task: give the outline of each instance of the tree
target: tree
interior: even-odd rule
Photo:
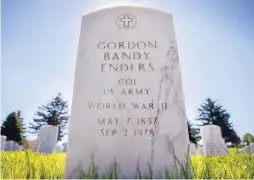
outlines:
[[[243,138],[243,142],[246,142],[247,144],[248,145],[253,142],[254,142],[254,136],[252,134],[248,133],[244,134]]]
[[[239,137],[234,129],[233,128],[230,132],[230,136],[229,137],[231,138],[228,138],[232,141],[226,141],[228,142],[232,142],[232,145],[240,145],[241,141],[240,137]]]
[[[21,145],[24,143],[23,131],[22,124],[16,112],[15,111],[9,114],[1,127],[1,135],[7,136],[6,137],[6,139],[9,140],[14,141]]]
[[[30,124],[30,129],[33,130],[29,132],[36,135],[42,125],[50,125],[57,126],[59,129],[58,139],[59,141],[63,138],[66,133],[64,133],[65,127],[66,129],[67,122],[69,118],[68,113],[68,105],[67,101],[64,101],[61,95],[62,94],[59,94],[51,100],[45,105],[38,107],[38,111],[36,112],[35,117],[33,120],[35,122],[31,123]]]
[[[232,122],[230,120],[230,114],[218,103],[209,98],[208,97],[205,101],[205,102],[202,103],[200,108],[198,108],[198,116],[196,120],[200,123],[201,126],[210,124],[217,125],[221,128],[222,136],[225,140],[226,142],[230,142],[233,144],[238,144],[240,143],[240,139],[237,135],[237,134],[233,128]]]
[[[187,123],[188,127],[189,139],[190,142],[197,144],[197,140],[199,139],[198,134],[198,133],[197,129],[193,127],[193,125],[189,120]]]
[[[22,125],[23,135],[24,139],[26,139],[25,132],[26,134],[26,126],[24,120],[23,115],[21,110],[19,110],[16,112],[18,117],[19,118]]]

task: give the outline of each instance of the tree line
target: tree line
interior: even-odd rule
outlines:
[[[7,117],[3,123],[1,127],[1,135],[7,136],[7,140],[10,140],[18,142],[21,146],[24,142],[25,138],[24,134],[27,133],[35,135],[38,134],[39,130],[42,125],[51,125],[55,126],[59,128],[58,135],[58,141],[61,141],[62,139],[67,133],[66,132],[65,133],[68,120],[69,119],[68,102],[64,100],[61,94],[58,94],[58,95],[51,99],[50,101],[43,105],[39,106],[37,111],[34,115],[33,121],[28,124],[29,125],[24,124],[24,119],[23,119],[21,111],[15,111],[10,113]]]
[[[58,141],[61,141],[66,134],[66,128],[69,117],[68,102],[64,100],[61,94],[57,94],[57,95],[44,105],[39,106],[37,111],[34,115],[33,121],[27,125],[24,123],[24,119],[21,110],[11,112],[6,118],[3,122],[1,129],[1,135],[7,136],[7,140],[17,141],[21,146],[24,142],[26,133],[34,134],[34,135],[38,134],[39,130],[42,125],[51,125],[55,126],[59,128]],[[209,125],[217,125],[221,128],[222,136],[226,142],[230,142],[234,145],[238,145],[242,142],[248,144],[254,141],[253,135],[249,133],[246,133],[241,140],[234,129],[231,119],[230,115],[225,108],[216,101],[211,99],[212,98],[208,98],[197,108],[197,116],[195,120],[194,118],[195,124],[188,120],[188,125],[189,137],[190,141],[196,144],[201,138],[200,135],[200,126]]]

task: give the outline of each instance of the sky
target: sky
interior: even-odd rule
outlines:
[[[164,10],[173,15],[175,29],[181,69],[185,102],[188,119],[194,120],[197,114],[197,109],[204,100],[209,97],[216,100],[228,110],[235,129],[240,136],[248,132],[254,134],[254,16],[254,0],[194,0],[190,1],[186,0],[142,0],[138,1],[104,0],[35,0],[2,0],[1,11],[1,122],[11,112],[15,110],[22,110],[26,125],[33,120],[34,114],[39,106],[46,103],[60,92],[71,106],[75,67],[80,29],[82,15],[94,10],[109,6],[128,4],[137,4]],[[29,139],[35,137],[28,135]]]

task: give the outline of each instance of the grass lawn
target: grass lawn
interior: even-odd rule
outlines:
[[[2,179],[63,179],[64,175],[65,154],[62,153],[45,155],[29,152],[31,151],[27,151],[25,152],[1,152],[1,170],[0,174]],[[193,178],[198,179],[254,179],[254,154],[237,154],[235,150],[230,150],[230,154],[224,157],[214,156],[209,157],[201,156],[192,156]],[[82,175],[85,177],[93,178],[93,176]]]

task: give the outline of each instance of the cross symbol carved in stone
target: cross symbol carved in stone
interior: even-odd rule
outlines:
[[[123,15],[125,16],[121,18],[120,21],[121,22],[123,22],[123,26],[126,28],[127,28],[131,25],[128,23],[133,22],[133,21],[134,20],[127,15]]]

